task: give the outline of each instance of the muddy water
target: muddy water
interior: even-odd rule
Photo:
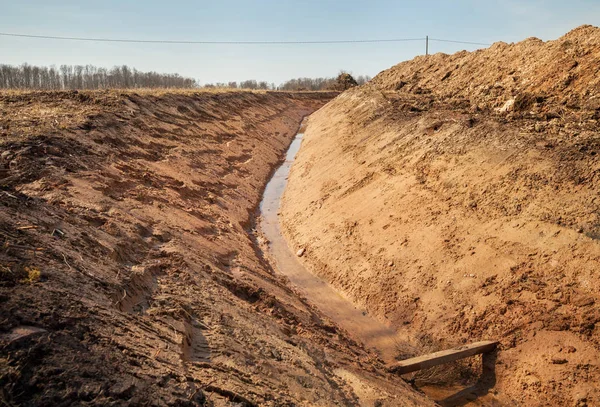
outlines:
[[[260,206],[261,215],[259,225],[260,230],[269,242],[270,257],[275,260],[274,269],[287,276],[292,283],[304,294],[306,298],[332,320],[345,330],[356,340],[361,342],[370,348],[374,348],[387,363],[393,361],[396,345],[399,341],[398,336],[394,330],[386,326],[357,307],[328,284],[308,271],[299,261],[295,253],[291,250],[281,232],[278,215],[281,198],[287,184],[287,179],[294,159],[301,145],[303,134],[299,132],[287,151],[285,161],[275,173],[267,185]]]

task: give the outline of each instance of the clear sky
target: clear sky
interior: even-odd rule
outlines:
[[[557,38],[581,24],[599,25],[600,17],[600,0],[459,0],[455,1],[427,0],[418,1],[366,0],[225,0],[203,1],[181,0],[147,0],[141,1],[119,0],[0,0],[0,32],[58,36],[126,38],[153,40],[259,41],[332,40],[430,37],[489,43],[496,41],[514,42],[533,36],[546,40]],[[40,65],[87,64],[108,67],[124,64],[143,70],[174,72],[196,78],[202,83],[254,79],[278,83],[293,77],[333,76],[341,69],[372,76],[397,63],[424,53],[424,42],[405,43],[290,45],[172,45],[154,44],[92,43],[6,37],[0,36],[0,63],[15,64],[27,63]],[[478,46],[437,43],[430,43],[431,52],[453,52]]]

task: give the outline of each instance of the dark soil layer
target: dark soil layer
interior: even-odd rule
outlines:
[[[0,245],[0,404],[42,406],[75,405],[353,405],[359,401],[349,382],[335,372],[341,368],[386,387],[381,399],[401,400],[404,405],[428,403],[399,379],[385,374],[380,361],[319,314],[270,269],[248,234],[264,185],[296,131],[302,117],[323,106],[334,94],[167,92],[110,92],[7,93],[0,95]]]

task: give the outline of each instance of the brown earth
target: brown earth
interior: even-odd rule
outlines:
[[[486,50],[415,58],[381,73],[367,85],[347,91],[312,115],[283,200],[282,223],[293,250],[305,248],[302,260],[306,267],[403,335],[408,349],[424,350],[491,338],[501,342],[493,373],[489,371],[485,386],[480,382],[457,397],[446,397],[460,385],[474,384],[475,376],[440,384],[435,375],[420,382],[428,393],[445,405],[543,405],[600,406],[600,316],[600,135],[600,29],[585,25],[552,42],[528,39],[518,44],[495,44]]]
[[[0,405],[129,405],[286,406],[299,405],[433,405],[399,378],[386,373],[381,359],[358,344],[291,289],[286,279],[274,273],[255,243],[250,231],[264,185],[295,133],[302,118],[335,96],[327,93],[203,92],[99,92],[0,93],[0,238]]]
[[[330,88],[337,91],[344,91],[354,87],[358,86],[357,81],[348,73],[343,72],[338,75],[335,82]]]

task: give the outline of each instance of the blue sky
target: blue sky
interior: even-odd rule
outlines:
[[[494,0],[430,1],[352,0],[339,1],[329,0],[223,0],[207,1],[173,0],[169,1],[85,0],[0,0],[0,32],[41,35],[169,40],[259,41],[330,40],[430,37],[489,43],[496,41],[514,42],[533,36],[546,40],[553,39],[582,24],[598,25],[600,20],[600,1],[596,0]],[[341,69],[372,76],[397,63],[424,53],[424,43],[395,43],[324,45],[176,45],[71,42],[67,41],[16,38],[0,36],[0,63],[19,64],[25,62],[38,65],[87,64],[109,67],[126,64],[139,69],[178,73],[196,78],[203,83],[210,82],[255,79],[278,83],[293,77],[333,76]],[[454,52],[478,47],[458,44],[431,43],[431,52]]]

